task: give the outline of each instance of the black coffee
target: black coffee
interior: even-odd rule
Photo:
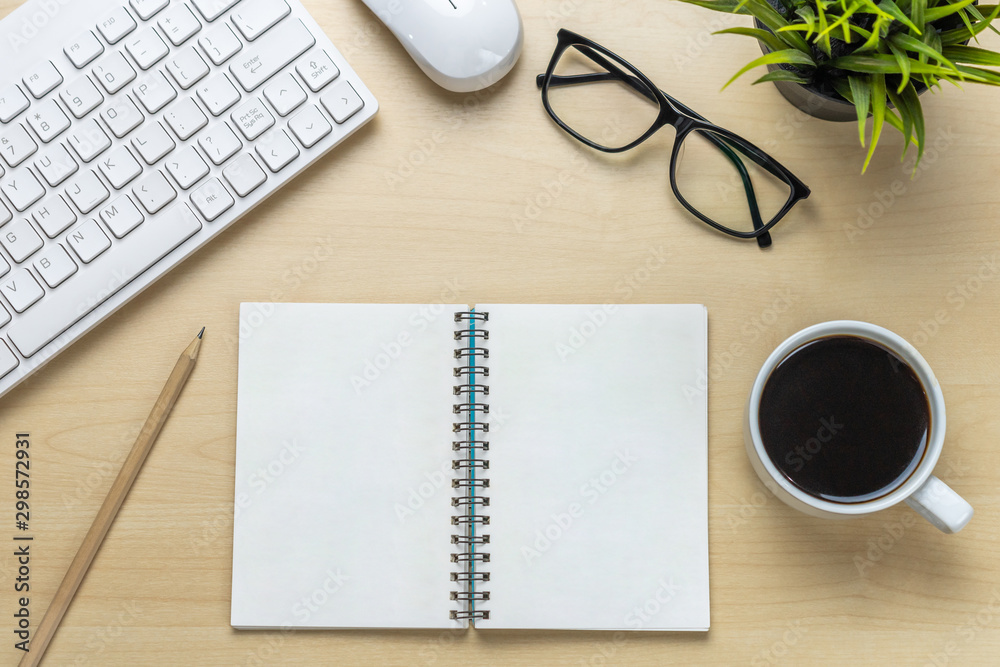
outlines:
[[[911,367],[887,348],[866,339],[850,336],[829,336],[805,344],[780,362],[766,381],[759,408],[759,424],[763,445],[770,459],[792,483],[810,495],[837,502],[860,502],[883,496],[907,479],[922,459],[930,428],[929,402],[922,386]]]

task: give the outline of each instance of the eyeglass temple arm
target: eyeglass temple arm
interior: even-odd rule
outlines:
[[[599,58],[601,65],[609,69],[608,73],[596,73],[564,76],[560,75],[553,75],[548,85],[557,87],[605,81],[610,78],[621,80],[648,99],[653,102],[657,101],[646,85],[636,77],[623,72],[613,64],[594,53],[591,57]],[[766,161],[761,159],[752,152],[746,150],[738,144],[733,144],[718,136],[712,134],[704,136],[726,153],[730,159],[735,164],[740,160],[726,147],[728,146],[735,149],[775,176],[784,180],[784,175],[777,171]],[[705,122],[711,122],[668,94],[661,89],[660,92],[678,109],[687,115]],[[541,74],[536,77],[536,84],[540,89],[544,83],[545,75]]]
[[[636,77],[622,71],[612,63],[588,49],[590,57],[609,70],[607,73],[595,73],[565,76],[552,75],[548,85],[557,87],[605,81],[610,78],[621,80],[652,102],[658,101],[646,85]],[[743,163],[731,148],[735,148],[777,177],[782,178],[772,167],[741,148],[738,144],[731,144],[713,133],[704,133],[704,137],[716,145],[731,161],[739,173],[746,193],[753,225],[755,230],[760,229],[764,226],[750,177]],[[660,92],[677,108],[688,115],[706,122],[711,122],[706,119],[661,90]],[[766,233],[758,237],[758,243],[762,248],[770,244],[770,235]],[[540,89],[544,84],[545,75],[541,74],[536,77],[536,84]]]

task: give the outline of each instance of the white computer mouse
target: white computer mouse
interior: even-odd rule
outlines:
[[[514,0],[362,0],[399,40],[417,64],[435,83],[452,92],[470,92],[485,88],[497,82],[509,72],[518,59],[523,43],[522,22]]]

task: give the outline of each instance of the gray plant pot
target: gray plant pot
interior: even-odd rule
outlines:
[[[841,98],[826,95],[804,85],[789,81],[772,81],[774,85],[782,96],[797,108],[807,114],[820,119],[838,122],[857,121],[857,114],[854,105]],[[762,42],[757,42],[764,54],[770,53],[770,49]],[[768,71],[774,71],[783,68],[776,64],[767,65]],[[765,26],[755,19],[756,27],[767,30]]]
[[[782,96],[797,108],[809,115],[825,120],[838,122],[857,121],[857,113],[854,105],[842,99],[832,97],[818,92],[804,85],[789,81],[772,81],[774,85]],[[773,71],[780,68],[776,65],[768,65],[768,70]]]

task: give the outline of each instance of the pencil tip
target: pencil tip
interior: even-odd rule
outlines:
[[[197,338],[201,339],[205,330],[205,327],[202,327],[202,328],[198,335],[197,334]]]

